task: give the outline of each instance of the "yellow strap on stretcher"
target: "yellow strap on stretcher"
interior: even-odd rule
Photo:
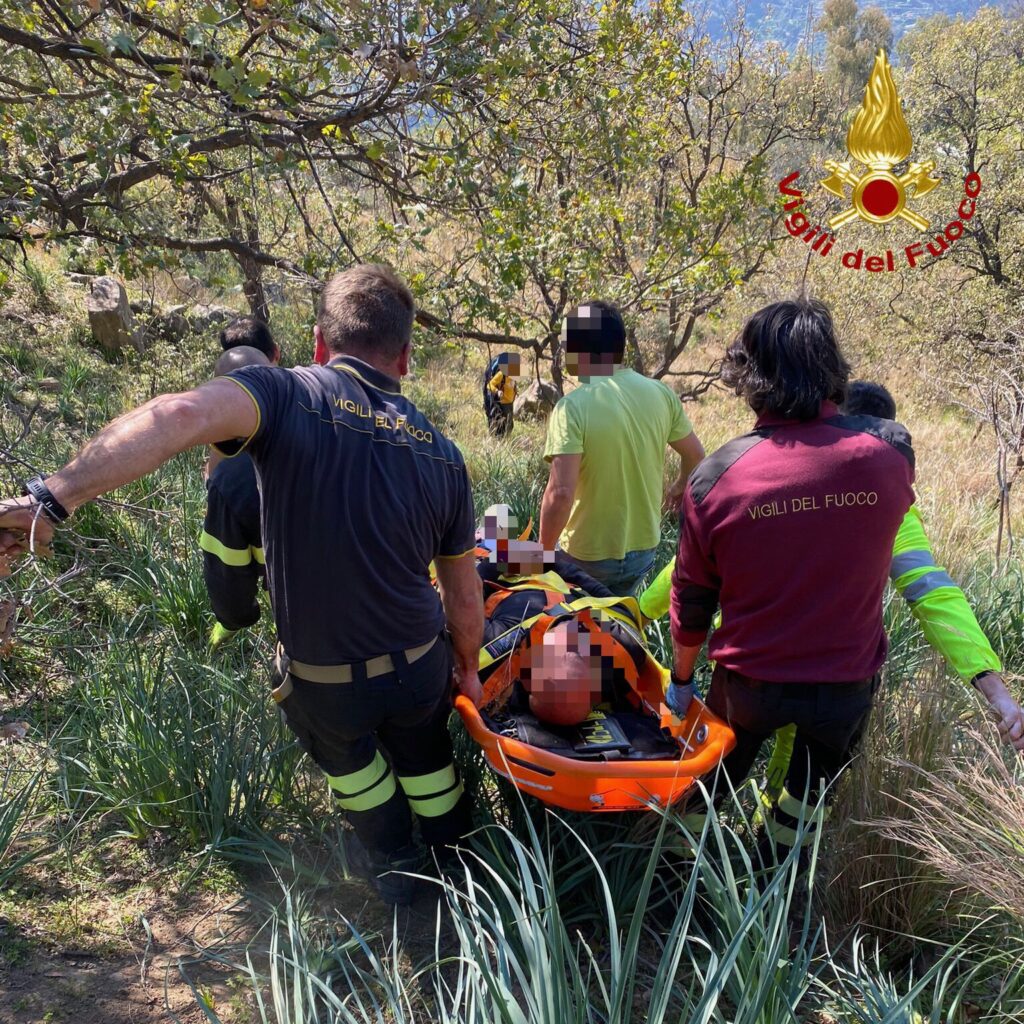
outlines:
[[[637,625],[641,614],[636,599],[631,597],[616,597],[598,598],[587,596],[562,604],[551,606],[534,616],[527,618],[491,641],[487,646],[493,645],[511,633],[519,631],[528,632],[533,625],[545,615],[555,615],[585,610],[598,611],[614,619],[629,630],[646,651],[646,643]],[[533,583],[510,587],[509,590],[540,589],[549,589],[568,594],[571,589],[553,572],[535,578]],[[483,670],[512,654],[511,649],[496,657],[492,657],[485,646],[480,652],[479,671]],[[551,586],[551,575],[557,579],[561,587]],[[626,608],[627,612],[617,611],[619,607]]]

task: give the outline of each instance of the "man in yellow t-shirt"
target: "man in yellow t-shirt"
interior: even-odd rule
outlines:
[[[594,300],[570,311],[562,328],[567,370],[580,378],[580,386],[559,400],[549,420],[545,456],[551,467],[542,505],[539,537],[545,550],[552,550],[558,542],[567,556],[585,571],[618,595],[632,594],[652,567],[660,536],[665,448],[670,445],[681,457],[680,475],[666,498],[669,507],[677,507],[690,472],[704,456],[704,449],[693,431],[678,396],[666,385],[622,366],[626,338],[621,313],[609,303]]]

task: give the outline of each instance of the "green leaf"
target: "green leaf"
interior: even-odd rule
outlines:
[[[132,37],[123,32],[119,32],[112,37],[112,42],[115,49],[125,54],[129,54],[133,52],[135,48],[135,42]]]
[[[225,91],[233,91],[235,87],[235,77],[230,69],[223,67],[215,67],[211,73],[211,77],[217,86]]]

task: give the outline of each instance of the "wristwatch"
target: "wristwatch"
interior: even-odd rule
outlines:
[[[39,505],[51,523],[58,525],[69,518],[69,513],[55,497],[45,483],[42,474],[25,481],[23,494],[31,496]]]

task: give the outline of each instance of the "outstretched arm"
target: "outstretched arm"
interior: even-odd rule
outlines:
[[[258,427],[258,413],[253,401],[246,392],[228,380],[214,380],[189,392],[159,396],[113,421],[82,448],[69,464],[45,480],[52,494],[69,513],[99,495],[147,475],[175,455],[191,447],[251,435]],[[0,501],[0,553],[12,553],[27,549],[26,535],[33,529],[36,543],[46,542],[52,534],[52,526],[31,497]]]
[[[999,718],[999,730],[1004,740],[1019,750],[1024,751],[1024,711],[1008,691],[1002,679],[1000,662],[978,622],[963,592],[941,566],[937,566],[919,509],[913,505],[906,515],[896,537],[890,575],[894,585],[908,603],[929,644],[941,653],[951,668],[966,682],[973,682],[984,695]]]

